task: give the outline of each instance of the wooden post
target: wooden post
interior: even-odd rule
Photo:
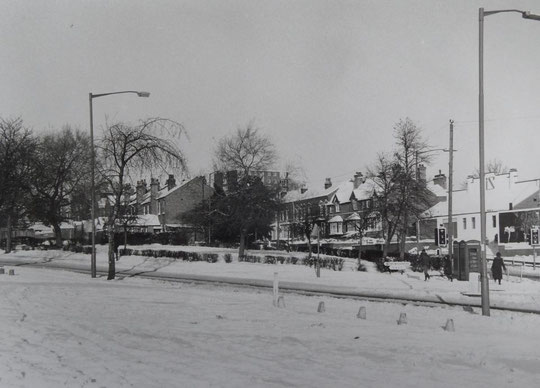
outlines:
[[[278,276],[278,272],[274,272],[273,289],[273,303],[274,307],[278,307],[279,286]]]

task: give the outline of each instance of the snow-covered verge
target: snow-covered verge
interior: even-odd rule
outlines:
[[[540,379],[540,358],[535,338],[540,322],[538,315],[492,311],[491,317],[468,313],[459,308],[432,308],[386,303],[364,302],[342,299],[285,295],[285,308],[273,308],[271,291],[228,287],[168,283],[127,277],[113,282],[65,271],[29,268],[15,266],[15,276],[0,275],[0,326],[0,387],[7,387],[284,387],[454,387],[458,384],[464,387],[535,387]],[[450,317],[454,320],[455,332],[444,331],[442,327]],[[360,306],[366,307],[367,320],[355,318]],[[408,324],[396,325],[400,313],[407,313]],[[317,313],[318,303],[325,302],[326,312]]]
[[[137,273],[151,273],[172,275],[176,274],[218,277],[240,281],[244,279],[255,279],[271,283],[277,271],[280,283],[305,286],[311,289],[323,288],[327,291],[369,293],[387,297],[405,297],[411,299],[424,299],[451,303],[480,304],[479,296],[468,296],[464,294],[477,294],[479,290],[479,282],[451,282],[433,270],[431,281],[425,282],[422,273],[407,271],[403,274],[397,273],[380,273],[373,270],[366,272],[321,270],[320,278],[316,277],[314,268],[302,265],[262,264],[240,262],[226,263],[221,261],[216,263],[182,261],[168,258],[154,258],[138,256],[122,256],[116,264],[120,276],[127,276]],[[501,286],[490,280],[490,304],[494,306],[540,310],[540,282],[515,276],[506,276]],[[88,270],[90,263],[90,255],[52,250],[50,251],[21,251],[10,254],[0,254],[0,261],[7,260],[20,264],[32,262],[50,265],[68,264]],[[98,246],[97,263],[100,270],[107,271],[106,247]]]

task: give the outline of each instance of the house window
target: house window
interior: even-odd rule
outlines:
[[[329,214],[332,214],[334,211],[334,207],[333,206],[329,206],[328,208],[329,210]]]
[[[358,202],[356,200],[352,200],[352,207],[354,211],[358,210]]]
[[[335,211],[336,213],[340,212],[340,206],[338,202],[336,202],[335,205]]]
[[[465,218],[462,219],[463,223],[463,229],[466,230],[467,228],[467,219]]]
[[[158,201],[158,214],[161,214],[161,205],[162,205],[161,201]]]
[[[342,234],[343,226],[341,222],[330,223],[330,233],[333,234]]]
[[[472,217],[472,229],[475,229],[476,226],[475,217]]]
[[[495,228],[497,225],[497,219],[496,215],[493,215],[492,218],[492,226]]]

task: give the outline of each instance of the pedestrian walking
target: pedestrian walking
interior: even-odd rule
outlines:
[[[426,281],[430,278],[429,271],[431,267],[430,258],[428,254],[426,253],[425,249],[422,249],[420,257],[420,259],[423,264],[424,273],[425,277],[425,281]]]
[[[450,281],[453,281],[452,260],[450,256],[448,254],[446,257],[445,255],[444,266],[444,273]]]
[[[500,252],[497,252],[496,256],[493,261],[491,268],[494,281],[499,283],[500,284],[501,284],[503,269],[504,269],[506,273],[506,268],[503,260],[501,256]]]

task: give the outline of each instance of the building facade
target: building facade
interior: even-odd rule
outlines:
[[[500,174],[489,173],[485,175],[486,236],[488,244],[488,256],[492,255],[499,251],[511,254],[511,250],[525,251],[531,248],[528,241],[531,227],[540,226],[540,178],[528,180],[518,180],[518,170],[512,169],[508,173]],[[480,214],[480,183],[478,178],[469,176],[463,189],[452,191],[453,205],[452,219],[454,240],[480,240],[481,235]],[[430,235],[433,240],[435,228],[444,228],[448,231],[448,203],[446,197],[444,201],[439,203],[425,212],[420,222],[423,236]]]

